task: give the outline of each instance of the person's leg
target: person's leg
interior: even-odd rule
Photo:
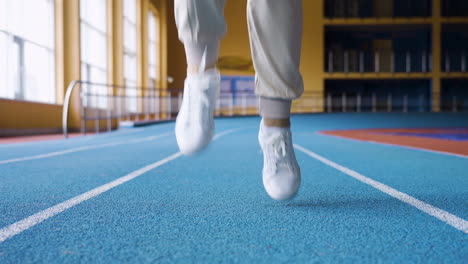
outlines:
[[[185,48],[188,67],[187,68],[187,77],[185,81],[183,102],[176,121],[176,134],[177,142],[182,153],[187,155],[200,151],[211,141],[214,131],[213,111],[220,87],[220,75],[215,66],[218,58],[219,44],[220,40],[224,35],[226,31],[226,25],[224,19],[223,12],[225,0],[175,0],[174,4],[175,10],[175,17],[179,35],[179,39],[183,42]]]
[[[248,21],[253,61],[256,73],[256,93],[260,98],[260,114],[266,120],[274,120],[289,119],[290,114],[291,100],[299,98],[303,91],[303,81],[299,69],[301,49],[302,31],[302,0],[249,0],[248,5]]]
[[[225,0],[174,0],[175,16],[179,39],[183,42],[185,48],[188,67],[188,72],[198,72],[203,54],[206,49],[206,69],[214,68],[218,57],[219,43],[221,39],[226,33],[226,25],[223,12]]]
[[[296,193],[300,184],[300,170],[295,157],[290,129],[290,113],[292,100],[297,98],[303,93],[303,81],[299,69],[302,34],[302,0],[249,0],[247,13],[253,61],[256,73],[256,93],[259,97],[260,114],[262,118],[259,136],[260,144],[264,153],[264,159],[263,182],[268,193],[272,198],[280,200],[292,198]]]

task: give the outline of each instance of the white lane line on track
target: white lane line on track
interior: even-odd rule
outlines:
[[[145,173],[163,165],[182,156],[181,152],[177,152],[163,159],[132,172],[113,181],[103,185],[56,205],[44,210],[12,224],[4,228],[0,229],[0,244],[12,237],[17,235],[30,228],[58,214],[83,202],[93,198],[116,187],[136,178],[144,174]],[[216,140],[222,136],[236,131],[240,129],[229,129],[231,130],[224,131],[216,135],[212,140]]]
[[[115,142],[81,147],[68,149],[65,150],[52,152],[36,155],[24,157],[4,160],[0,160],[0,164],[6,164],[19,162],[33,160],[48,158],[68,154],[83,151],[96,149],[101,148],[121,145],[126,144],[138,143],[147,141],[151,141],[163,137],[173,134],[173,132],[168,132],[161,134],[147,137],[139,139]]]
[[[422,211],[467,234],[468,232],[468,221],[461,218],[450,213],[419,200],[411,196],[401,192],[375,180],[369,178],[359,173],[325,158],[309,150],[294,143],[294,147],[298,150],[323,163],[339,171],[379,190],[403,202],[413,206]]]
[[[160,129],[144,128],[126,128],[119,130],[109,132],[105,132],[96,134],[88,134],[85,136],[81,136],[73,137],[67,140],[71,142],[73,140],[76,144],[79,141],[87,141],[95,139],[101,140],[102,139],[117,139],[121,136],[125,136],[130,134],[134,134],[142,132],[159,132],[159,130],[170,127],[170,124],[162,124],[157,127]],[[8,149],[18,147],[34,147],[45,142],[49,145],[53,145],[63,143],[64,138],[59,139],[54,139],[42,141],[19,142],[17,143],[0,143],[0,149]]]
[[[381,142],[369,140],[365,140],[350,138],[344,136],[332,135],[325,134],[320,132],[316,132],[317,134],[326,136],[330,136],[354,141],[363,142],[379,145],[383,145],[385,146],[401,148],[406,149],[419,151],[438,154],[457,157],[464,158],[468,159],[468,156],[466,155],[453,153],[442,151],[433,150],[415,147],[388,143]]]

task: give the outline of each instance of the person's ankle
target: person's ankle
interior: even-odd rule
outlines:
[[[216,63],[210,65],[208,65],[201,71],[200,70],[199,66],[192,65],[188,65],[187,70],[187,75],[195,75],[200,73],[201,72],[204,72],[215,69],[216,67]]]
[[[290,128],[291,124],[290,125],[290,120],[289,118],[279,119],[275,119],[263,118],[263,123],[265,127],[274,128]]]

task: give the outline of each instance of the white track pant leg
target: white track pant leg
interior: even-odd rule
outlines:
[[[302,0],[249,0],[247,13],[253,62],[256,72],[256,93],[260,98],[260,111],[262,116],[268,118],[284,118],[289,117],[291,100],[299,98],[303,91],[303,80],[299,70],[302,35]],[[204,52],[206,49],[206,64],[213,67],[218,58],[219,42],[226,32],[226,25],[223,14],[225,0],[175,0],[175,16],[179,34],[179,39],[184,43],[188,65],[199,66]]]
[[[204,52],[206,49],[206,64],[207,68],[215,66],[218,58],[219,46],[219,42],[226,32],[226,25],[223,12],[225,3],[225,0],[175,0],[174,4],[175,18],[180,40],[183,42],[186,51],[187,63],[189,67],[197,67],[201,64],[201,60]]]
[[[253,61],[256,72],[256,79],[257,85],[256,89],[257,95],[268,98],[287,99],[294,99],[299,97],[303,91],[303,81],[299,69],[301,51],[302,31],[302,0],[249,0],[247,13]]]

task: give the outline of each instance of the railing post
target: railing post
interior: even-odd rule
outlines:
[[[409,73],[411,72],[411,58],[410,53],[408,50],[406,53],[406,72]]]
[[[346,106],[347,108],[346,103],[347,103],[346,100],[347,100],[346,93],[343,93],[342,96],[342,112],[346,112]]]
[[[433,68],[432,59],[432,53],[429,53],[428,56],[428,71],[431,72]]]
[[[408,112],[408,95],[405,94],[403,98],[403,112],[406,113]]]
[[[327,112],[330,113],[332,109],[332,100],[331,95],[329,92],[327,95]]]
[[[144,98],[143,100],[145,107],[145,119],[146,121],[150,120],[150,101],[148,97],[151,96],[151,91],[146,90],[146,92],[143,98]]]
[[[328,71],[329,73],[333,73],[333,55],[332,51],[329,51],[328,54]]]
[[[449,53],[447,50],[445,58],[445,72],[450,72],[450,62]]]
[[[359,69],[360,73],[364,73],[364,53],[361,51],[360,50],[359,57]]]
[[[344,71],[346,74],[349,73],[349,53],[350,52],[346,51],[344,53]]]
[[[116,92],[116,99],[115,97],[116,103],[116,110],[117,120],[119,123],[122,116],[122,111],[121,107],[122,109],[121,103],[122,105],[121,98],[121,94],[120,96],[121,91],[120,90],[116,90],[119,92]]]
[[[391,51],[391,68],[390,66],[391,70],[391,73],[395,73],[395,55],[394,51]]]
[[[245,93],[243,93],[242,98],[242,113],[243,115],[247,115],[247,94]]]
[[[153,112],[156,120],[159,120],[161,116],[160,112],[161,110],[161,104],[160,91],[158,90],[156,90],[155,94],[153,96],[153,104],[154,102]]]
[[[457,112],[457,100],[456,96],[453,96],[452,99],[452,112]]]
[[[423,106],[423,94],[420,94],[419,97],[419,112],[423,112],[424,107]]]
[[[95,125],[95,130],[97,134],[99,134],[100,126],[100,117],[99,100],[99,93],[96,92],[95,97],[96,101],[96,105],[95,106],[96,111],[95,118],[96,116]]]
[[[229,115],[232,116],[233,116],[233,103],[234,97],[233,93],[230,93],[229,108]]]
[[[108,103],[110,102],[109,97],[109,89],[106,89],[107,97],[107,104],[108,102],[107,112],[107,130],[110,131],[111,131],[111,111],[113,106],[108,105],[111,103]]]
[[[125,110],[126,116],[126,120],[129,121],[131,120],[130,115],[129,99],[126,95],[124,98],[125,104]]]
[[[380,72],[380,56],[379,52],[375,52],[375,56],[374,61],[375,59],[374,64],[375,62],[374,68],[375,66],[375,72],[378,73]]]
[[[426,52],[424,51],[422,51],[422,72],[427,72],[427,63]]]
[[[377,100],[376,95],[374,92],[372,95],[372,112],[376,112],[376,108]]]
[[[86,135],[87,126],[86,128],[87,123],[86,108],[84,107],[87,107],[89,103],[87,99],[88,99],[88,93],[87,88],[88,90],[88,86],[87,84],[84,92],[80,87],[81,92],[81,93],[83,96],[83,98],[81,104],[81,111],[82,115],[81,126],[81,133],[82,135]],[[81,87],[82,85],[79,86]]]
[[[167,118],[169,121],[172,117],[172,103],[171,92],[168,92],[167,101]]]
[[[362,105],[361,99],[362,101],[361,95],[359,92],[357,95],[357,112],[361,112],[361,103]]]
[[[387,99],[387,112],[392,112],[392,95],[390,94],[388,94]]]
[[[465,51],[463,51],[461,57],[461,72],[466,72],[466,56]]]

